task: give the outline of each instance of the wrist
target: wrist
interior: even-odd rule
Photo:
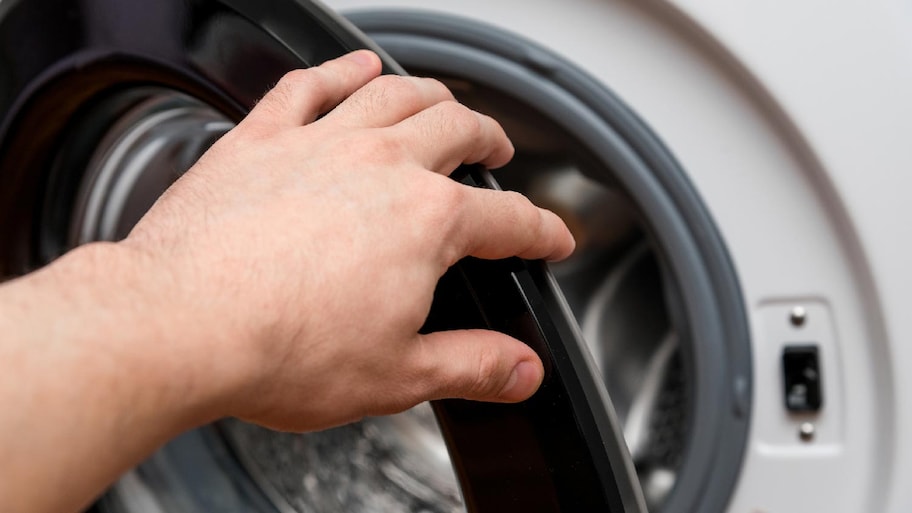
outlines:
[[[205,347],[220,337],[208,329],[212,340],[205,337],[208,323],[188,299],[191,295],[166,265],[162,265],[150,255],[123,243],[91,243],[75,249],[46,269],[64,290],[62,295],[70,302],[61,310],[73,312],[74,322],[87,331],[84,336],[88,346],[116,364],[114,383],[121,382],[124,387],[141,387],[135,393],[136,407],[156,410],[168,437],[219,417],[222,389],[227,382],[219,373],[218,354]]]

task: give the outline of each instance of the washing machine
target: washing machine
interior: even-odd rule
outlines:
[[[597,314],[605,295],[622,294],[624,278],[645,295],[648,271],[623,268],[631,261],[581,273],[599,284],[589,296],[566,283],[569,302],[579,301],[579,319],[618,411],[650,511],[685,512],[910,511],[912,498],[905,483],[910,479],[908,351],[905,309],[910,303],[909,273],[903,269],[912,248],[904,233],[912,154],[904,142],[912,127],[912,13],[907,2],[794,2],[612,1],[330,0],[408,69],[444,79],[469,103],[506,119],[519,146],[518,180],[543,181],[516,185],[575,221],[594,223],[577,229],[587,235],[609,233],[588,210],[593,204],[618,206],[613,197],[591,200],[574,182],[542,159],[557,137],[524,137],[544,124],[532,111],[562,126],[594,154],[627,151],[590,125],[599,117],[623,134],[623,121],[613,118],[613,95],[645,126],[644,133],[629,137],[652,145],[638,148],[659,183],[670,190],[684,186],[703,209],[699,215],[677,196],[675,217],[661,222],[612,158],[569,165],[637,204],[636,214],[647,235],[644,252],[656,255],[660,280],[675,281],[678,294],[689,287],[677,262],[690,251],[670,245],[664,233],[688,226],[698,231],[696,257],[705,261],[714,282],[736,279],[739,295],[725,295],[713,315],[732,320],[743,314],[747,338],[729,326],[717,345],[700,333],[695,312],[711,304],[688,296],[663,296],[671,324],[650,320],[647,325],[672,326],[668,331],[608,333],[635,325],[616,321],[644,315],[656,302],[615,301],[631,309]],[[677,167],[687,185],[670,181],[658,169],[665,163]],[[660,420],[681,430],[671,445],[655,423]],[[717,235],[722,258],[704,246]],[[682,366],[665,359],[668,351],[680,355]],[[617,180],[600,178],[599,164]],[[519,112],[507,112],[513,100],[520,102]],[[640,380],[622,377],[635,368]],[[657,376],[666,376],[654,396]],[[664,401],[686,406],[674,411]],[[577,103],[559,101],[568,93]],[[583,236],[583,253],[592,240]]]
[[[237,121],[286,70],[318,64],[351,48],[370,47],[384,54],[386,71],[434,76],[448,84],[461,101],[500,120],[518,148],[514,162],[494,174],[500,187],[518,190],[564,217],[579,242],[576,254],[560,264],[464,262],[442,280],[428,328],[482,325],[515,333],[539,349],[549,370],[542,392],[525,405],[508,406],[446,401],[313,434],[276,433],[230,419],[186,433],[125,475],[93,507],[101,513],[230,511],[279,512],[643,511],[680,512],[909,511],[912,495],[902,484],[912,476],[906,367],[912,356],[902,342],[912,329],[901,321],[912,290],[905,264],[912,255],[902,221],[912,155],[902,142],[912,130],[911,10],[897,2],[734,2],[583,0],[564,1],[331,0],[329,8],[305,0],[129,0],[1,0],[0,10],[0,277],[16,276],[45,264],[79,243],[122,238],[158,195]],[[455,177],[478,186],[497,186],[476,169]]]

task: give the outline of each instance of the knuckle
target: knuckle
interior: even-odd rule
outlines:
[[[428,206],[422,211],[433,216],[439,210],[448,210],[456,205],[461,201],[462,193],[456,183],[448,178],[428,171],[418,165],[412,178],[408,183],[410,193],[416,197],[422,199],[421,204]]]
[[[504,384],[500,376],[500,361],[499,352],[491,346],[486,346],[481,349],[477,356],[475,374],[468,388],[469,393],[476,397],[489,397],[495,395]]]
[[[428,178],[431,178],[429,189],[434,203],[441,214],[449,218],[459,211],[465,203],[466,189],[448,178],[441,175],[427,173]]]
[[[513,191],[505,191],[508,198],[506,210],[503,214],[506,221],[522,230],[518,232],[521,236],[518,241],[517,254],[525,254],[532,250],[542,239],[544,235],[544,222],[541,210],[537,207],[523,194]]]
[[[444,83],[437,79],[429,77],[421,77],[416,79],[433,97],[441,101],[456,101],[451,91]]]
[[[299,91],[310,95],[314,97],[321,98],[333,96],[335,92],[336,86],[328,71],[322,68],[312,68],[307,70],[299,70],[301,73],[293,75],[289,83],[292,91]]]
[[[431,77],[422,77],[421,80],[425,83],[429,85],[430,87],[435,88],[446,96],[453,96],[449,88],[441,81],[435,78]]]
[[[411,218],[415,225],[414,235],[427,246],[434,246],[430,253],[438,255],[439,259],[438,263],[445,269],[461,258],[465,253],[465,242],[459,228],[459,222],[466,204],[466,189],[446,177],[421,169],[416,172],[418,179],[410,180],[408,197],[422,199],[411,204]]]
[[[286,84],[284,85],[296,84],[308,80],[318,73],[317,68],[298,68],[286,72],[279,81],[278,84]]]
[[[538,232],[541,228],[541,217],[540,210],[524,195],[515,191],[506,191],[512,208],[512,220]]]
[[[382,167],[386,167],[399,164],[403,159],[407,148],[401,139],[383,130],[371,130],[368,137],[360,137],[354,145],[355,150],[359,158],[357,160],[361,162],[371,162]]]
[[[452,100],[439,103],[440,114],[447,120],[447,129],[465,133],[475,133],[481,131],[481,122],[477,114],[458,102]]]
[[[435,356],[434,351],[429,348],[425,339],[420,337],[412,349],[400,362],[400,367],[404,372],[401,380],[397,381],[403,389],[401,394],[403,399],[408,403],[414,404],[428,399],[440,397],[446,393],[450,384],[445,378],[448,374],[445,363]]]
[[[281,106],[288,107],[294,104],[294,98],[300,94],[306,94],[317,97],[321,97],[330,93],[330,86],[326,71],[320,68],[309,68],[307,69],[297,69],[287,72],[279,81],[273,91],[278,94],[280,99],[285,100]]]
[[[429,178],[432,178],[424,189],[423,193],[428,200],[427,203],[428,207],[427,211],[430,228],[446,238],[450,238],[452,225],[456,224],[455,220],[460,218],[463,207],[464,209],[466,191],[457,184],[442,176],[429,174]]]
[[[532,207],[530,200],[524,195],[517,191],[511,190],[507,190],[503,192],[509,197],[511,202],[517,206],[517,208],[521,208]]]
[[[375,78],[370,82],[370,87],[390,91],[399,92],[407,94],[414,93],[416,89],[415,84],[407,77],[392,75],[382,75]]]
[[[286,110],[292,106],[294,102],[294,88],[291,84],[283,78],[273,87],[261,101],[259,105],[263,106],[274,112],[280,112]]]
[[[366,86],[362,89],[363,101],[367,103],[382,107],[395,103],[404,103],[413,104],[418,102],[418,93],[416,85],[406,77],[391,75],[383,75],[374,79]]]

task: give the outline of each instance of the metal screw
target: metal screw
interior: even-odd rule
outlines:
[[[810,422],[805,422],[800,425],[799,432],[799,436],[802,441],[807,442],[812,441],[815,435],[816,427]]]
[[[790,311],[789,319],[792,325],[796,327],[800,327],[804,325],[807,319],[807,312],[805,308],[801,306],[796,306]]]

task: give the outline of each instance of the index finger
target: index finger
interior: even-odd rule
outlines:
[[[477,188],[459,184],[467,189],[464,202],[457,223],[458,228],[455,239],[460,246],[462,256],[473,256],[485,259],[500,259],[515,256],[526,259],[562,260],[572,254],[576,243],[566,224],[554,212],[534,206],[529,199],[517,192]]]
[[[359,50],[310,68],[290,71],[269,91],[251,111],[243,123],[248,124],[257,124],[277,129],[298,127],[312,122],[320,115],[330,110],[378,75],[382,69],[379,57],[371,51]]]

